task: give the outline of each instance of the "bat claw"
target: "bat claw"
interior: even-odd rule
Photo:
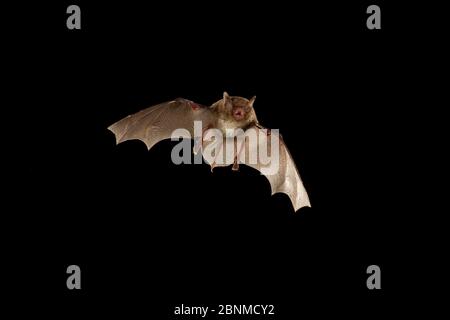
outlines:
[[[234,171],[238,171],[239,169],[239,164],[236,162],[235,162],[232,167],[233,172]]]
[[[194,155],[197,155],[202,149],[202,143],[199,138],[198,140],[196,140],[194,144],[193,151]]]
[[[195,111],[200,109],[200,106],[197,104],[191,101],[189,101],[189,105],[191,106],[191,109]]]

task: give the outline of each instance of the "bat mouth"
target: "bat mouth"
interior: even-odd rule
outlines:
[[[233,117],[237,120],[240,120],[244,119],[245,115],[245,110],[244,112],[243,108],[235,108],[232,113]]]

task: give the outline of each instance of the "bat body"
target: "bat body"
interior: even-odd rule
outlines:
[[[184,129],[183,138],[195,138],[194,153],[202,152],[203,158],[211,165],[211,171],[215,167],[233,165],[233,170],[238,170],[240,163],[253,167],[266,176],[270,183],[273,194],[280,192],[288,194],[295,211],[304,206],[310,206],[309,199],[294,162],[283,140],[279,134],[263,127],[259,124],[253,106],[256,97],[250,99],[234,96],[229,96],[225,91],[223,98],[208,107],[188,100],[180,98],[145,109],[137,113],[126,117],[107,128],[115,134],[117,144],[128,140],[137,139],[142,140],[149,149],[162,140],[171,138],[173,132],[178,129]],[[214,141],[215,146],[226,146],[224,150],[234,149],[232,158],[227,157],[227,152],[216,152],[210,155],[206,150],[213,145],[211,139],[206,139],[211,130],[218,130],[224,138]],[[272,155],[277,154],[277,171],[268,170],[271,164],[251,156],[261,154],[261,150],[266,150]],[[199,137],[195,135],[195,123],[201,123],[203,129]],[[229,143],[230,139],[233,143],[231,148]]]

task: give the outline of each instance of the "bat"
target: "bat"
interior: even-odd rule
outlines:
[[[308,195],[302,182],[299,172],[291,155],[280,134],[275,130],[267,129],[260,125],[253,107],[255,96],[250,99],[237,96],[231,96],[224,92],[223,98],[209,106],[202,105],[186,99],[180,98],[153,106],[126,117],[111,125],[107,128],[114,133],[117,144],[128,140],[137,139],[143,141],[149,150],[158,142],[165,139],[170,139],[175,130],[183,129],[181,136],[185,138],[194,138],[194,153],[201,152],[203,157],[210,165],[213,172],[214,167],[233,165],[232,170],[239,170],[239,164],[244,164],[256,169],[266,176],[271,186],[272,195],[279,192],[287,194],[291,201],[295,211],[305,206],[311,207]],[[251,161],[253,154],[257,154],[263,150],[267,150],[272,156],[277,152],[278,166],[275,172],[267,170],[270,164],[264,162],[257,157]],[[226,157],[226,152],[214,152],[210,154],[206,152],[213,142],[220,146],[227,145],[224,149],[229,150],[229,140],[232,138],[234,150],[232,158]],[[208,134],[214,130],[223,134],[223,139],[207,139]],[[200,136],[196,131],[195,124],[201,123],[202,128]],[[250,132],[257,139],[252,141],[250,137]],[[240,135],[229,134],[240,131]],[[237,137],[241,139],[240,146]]]

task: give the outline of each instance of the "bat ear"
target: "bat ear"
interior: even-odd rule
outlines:
[[[232,107],[232,103],[231,98],[226,91],[225,93],[224,91],[223,96],[223,105],[226,107]]]
[[[256,96],[253,96],[249,101],[249,106],[253,107],[254,101],[255,103]]]

